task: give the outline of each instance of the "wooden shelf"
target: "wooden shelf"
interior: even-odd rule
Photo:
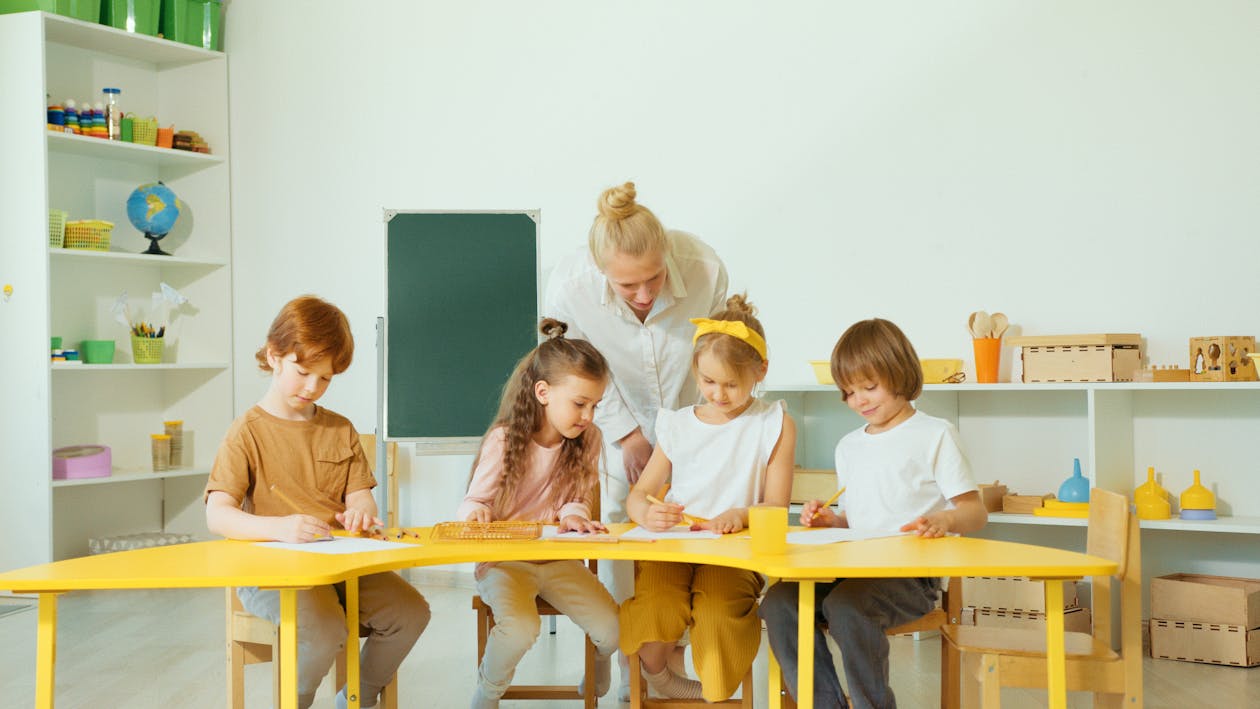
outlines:
[[[159,267],[179,266],[210,268],[216,268],[228,266],[227,259],[210,257],[152,256],[147,254],[112,251],[97,251],[77,249],[53,248],[49,247],[49,254],[54,261],[65,262],[94,262],[98,263],[141,264]]]
[[[51,483],[54,488],[90,485],[104,485],[140,481],[148,481],[167,478],[175,478],[208,475],[209,470],[203,469],[178,469],[163,472],[139,471],[117,471],[105,477],[59,480],[55,480]]]
[[[125,57],[155,64],[160,68],[169,68],[216,59],[223,56],[223,52],[213,51],[165,39],[124,31],[111,27],[47,13],[45,17],[46,41],[70,45],[116,56]]]
[[[183,167],[202,168],[223,164],[227,159],[219,155],[157,147],[72,134],[55,132],[47,130],[47,144],[50,152],[130,162],[136,164],[164,167]]]
[[[980,392],[1083,391],[1237,391],[1260,390],[1260,382],[1171,382],[1161,383],[1139,382],[1067,382],[1063,383],[1036,383],[1032,384],[1016,383],[981,384],[924,384],[924,393],[951,392]],[[835,386],[812,383],[798,384],[766,383],[763,389],[768,392],[839,392]]]
[[[230,365],[226,362],[208,362],[145,364],[126,363],[110,364],[72,364],[61,362],[53,362],[50,367],[54,371],[146,371],[169,370],[203,370],[220,371],[228,369]]]

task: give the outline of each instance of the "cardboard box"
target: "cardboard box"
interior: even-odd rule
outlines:
[[[1002,512],[1013,514],[1033,514],[1035,510],[1044,506],[1045,501],[1055,499],[1055,494],[1048,493],[1041,495],[1027,495],[1007,494],[1002,497]]]
[[[1042,613],[1046,610],[1043,583],[1020,577],[962,577],[962,602],[964,606],[990,610],[999,610],[1011,612],[1033,612]],[[1079,604],[1076,581],[1060,581],[1063,585],[1064,608],[1076,608]]]
[[[1021,347],[1022,379],[1024,383],[1045,382],[1095,382],[1132,381],[1141,364],[1142,356],[1140,334],[1099,334],[1019,337],[1007,338],[1007,344]]]
[[[837,490],[837,479],[835,470],[827,469],[815,469],[795,468],[793,475],[793,484],[791,494],[791,503],[802,504],[813,499],[825,501],[831,497]]]
[[[1149,622],[1152,657],[1202,663],[1248,667],[1260,665],[1260,629],[1249,630],[1237,625],[1200,623],[1189,621],[1154,619]]]
[[[1150,579],[1151,618],[1239,626],[1249,630],[1260,627],[1260,580],[1193,574],[1173,574]]]
[[[960,621],[961,625],[973,625],[985,627],[997,627],[1044,630],[1046,623],[1045,614],[1041,612],[1011,612],[982,608],[966,607],[962,610]],[[1091,633],[1091,615],[1089,609],[1078,607],[1064,610],[1064,632]]]

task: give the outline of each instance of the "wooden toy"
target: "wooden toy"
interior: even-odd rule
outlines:
[[[436,541],[506,541],[539,539],[542,531],[542,523],[534,521],[512,521],[476,522],[445,522],[436,524],[433,528],[431,538]]]
[[[1189,359],[1190,377],[1192,381],[1210,381],[1214,382],[1235,381],[1256,381],[1258,377],[1255,363],[1249,355],[1257,350],[1255,336],[1213,336],[1211,337],[1192,337],[1189,341]]]
[[[1046,502],[1056,499],[1053,494],[1048,493],[1041,495],[1031,495],[1009,494],[1002,496],[1002,512],[1010,514],[1032,514],[1037,509],[1041,508]]]
[[[1215,495],[1200,482],[1200,471],[1196,469],[1193,473],[1194,483],[1184,491],[1180,497],[1181,518],[1196,520],[1213,520],[1217,518],[1215,507]]]
[[[1137,487],[1134,493],[1134,500],[1136,513],[1139,519],[1169,519],[1171,515],[1171,507],[1166,490],[1155,481],[1155,468],[1149,466],[1147,482]]]
[[[1134,376],[1134,382],[1190,382],[1190,370],[1177,367],[1173,365],[1159,365],[1145,368],[1137,371]]]
[[[1132,381],[1142,359],[1141,334],[1104,333],[1048,336],[1027,336],[1007,338],[1007,344],[1020,347],[1023,366],[1023,379],[1024,383],[1045,382],[1091,382]]]

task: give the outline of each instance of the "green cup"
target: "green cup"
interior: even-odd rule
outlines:
[[[115,345],[115,340],[86,340],[81,342],[81,356],[85,364],[113,364]]]
[[[120,140],[124,142],[133,142],[133,131],[134,119],[129,116],[124,116],[121,120]]]
[[[50,350],[62,349],[62,337],[51,337],[50,346]]]

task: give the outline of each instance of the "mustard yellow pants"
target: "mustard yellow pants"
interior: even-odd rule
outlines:
[[[625,654],[636,653],[645,642],[677,642],[689,627],[695,670],[702,685],[704,699],[711,702],[723,700],[732,695],[750,669],[759,647],[761,625],[757,613],[757,600],[763,585],[762,577],[752,571],[699,564],[641,561],[635,567],[635,594],[620,606],[621,648]]]

